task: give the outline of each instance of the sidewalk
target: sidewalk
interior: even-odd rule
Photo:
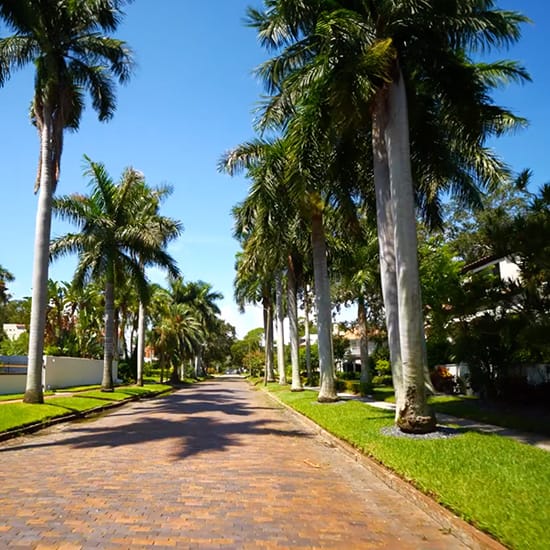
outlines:
[[[207,381],[152,401],[134,402],[112,413],[87,422],[62,424],[35,434],[0,443],[2,492],[0,502],[4,520],[0,528],[0,547],[55,548],[304,548],[341,548],[458,549],[466,546],[425,512],[386,485],[354,459],[327,441],[264,393],[252,389],[247,382],[237,379]]]

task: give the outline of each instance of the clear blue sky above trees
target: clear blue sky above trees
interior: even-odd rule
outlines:
[[[143,172],[149,184],[170,183],[175,191],[163,208],[163,214],[183,220],[184,234],[170,249],[187,280],[204,279],[225,295],[221,308],[225,318],[238,327],[240,335],[262,323],[258,312],[240,317],[232,301],[234,255],[238,247],[232,236],[231,207],[246,195],[246,181],[216,173],[216,163],[223,152],[252,136],[252,109],[263,91],[250,72],[266,55],[259,47],[254,32],[242,24],[247,5],[261,6],[260,0],[205,0],[201,2],[136,0],[126,8],[127,15],[117,35],[132,46],[138,64],[132,81],[118,92],[118,111],[109,124],[98,123],[90,109],[84,114],[79,133],[66,136],[58,193],[85,192],[88,184],[82,176],[83,154],[103,163],[116,180],[125,167],[130,165]],[[38,136],[28,117],[33,83],[30,69],[15,74],[0,92],[2,143],[0,150],[0,184],[2,188],[2,209],[0,217],[0,263],[17,277],[9,289],[17,297],[30,295],[36,197],[32,194],[38,154]],[[533,78],[533,84],[508,88],[496,97],[497,102],[530,119],[530,127],[517,135],[499,140],[491,145],[517,170],[533,168],[535,186],[550,179],[548,156],[550,105],[547,98],[550,81],[546,58],[550,33],[550,18],[544,2],[537,0],[506,0],[499,3],[500,7],[522,11],[533,20],[533,24],[525,27],[521,42],[510,51],[491,54],[491,58],[515,58],[527,67]],[[50,269],[50,278],[69,281],[76,259],[55,262]],[[51,236],[62,234],[67,228],[55,220]],[[152,271],[151,278],[161,283],[164,277]]]

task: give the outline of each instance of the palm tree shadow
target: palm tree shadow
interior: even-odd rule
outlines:
[[[111,449],[122,447],[173,440],[171,456],[172,460],[182,460],[195,455],[223,451],[244,445],[244,438],[252,436],[311,437],[308,433],[299,429],[278,429],[276,425],[281,421],[273,418],[265,419],[244,419],[242,417],[252,415],[252,411],[262,407],[249,407],[245,402],[235,399],[232,393],[221,395],[217,392],[196,391],[187,395],[177,393],[158,400],[154,405],[143,403],[138,405],[130,413],[120,410],[108,416],[116,418],[128,417],[128,421],[111,426],[96,426],[91,420],[89,424],[73,424],[61,440],[38,440],[26,441],[19,445],[0,448],[0,452],[6,452],[28,448],[62,446],[75,449],[100,448]]]

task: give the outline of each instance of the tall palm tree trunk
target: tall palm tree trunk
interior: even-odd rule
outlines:
[[[104,347],[104,363],[102,384],[101,391],[113,391],[113,382],[112,367],[114,352],[115,319],[114,302],[114,283],[111,276],[107,275],[107,280],[105,286],[105,324]]]
[[[284,315],[283,292],[282,276],[278,275],[276,278],[276,302],[277,324],[277,364],[279,375],[279,384],[286,385],[285,359],[284,340]]]
[[[273,337],[273,306],[271,300],[267,297],[264,296],[263,300],[264,320],[265,348],[265,378],[264,382],[266,383],[275,381],[274,370]]]
[[[334,371],[334,363],[332,353],[332,327],[331,310],[330,289],[328,273],[327,255],[322,213],[318,208],[312,215],[312,244],[315,290],[315,301],[318,319],[318,341],[320,376],[320,388],[318,398],[318,402],[332,402],[337,400]]]
[[[53,131],[51,119],[51,109],[45,105],[40,139],[41,141],[39,195],[36,218],[32,286],[32,295],[26,387],[23,401],[27,403],[44,403],[42,381],[44,336],[48,295],[48,272],[52,209],[52,200],[56,182],[53,161]]]
[[[200,353],[200,349],[199,349],[196,354],[194,360],[194,375],[195,379],[199,379],[200,375],[200,368],[201,362]]]
[[[310,324],[310,319],[309,312],[310,314],[309,292],[309,288],[306,288],[305,294],[304,309],[305,321],[304,334],[306,350],[305,356],[306,362],[307,384],[312,386],[313,378],[311,364],[311,347]]]
[[[364,296],[359,296],[358,301],[358,323],[360,336],[360,340],[359,344],[361,367],[360,381],[363,391],[370,382],[369,367],[368,340],[368,329],[366,307]]]
[[[372,131],[374,179],[375,187],[381,282],[386,324],[387,336],[394,389],[397,401],[401,392],[402,384],[402,371],[399,327],[395,248],[394,241],[394,223],[391,202],[389,168],[384,132],[387,121],[386,108],[385,104],[386,98],[384,94],[380,93],[376,101],[373,114]]]
[[[403,76],[398,67],[398,77],[390,84],[388,98],[388,120],[385,135],[390,173],[390,188],[395,226],[395,246],[399,324],[399,328],[403,376],[402,385],[396,404],[397,414],[397,424],[402,431],[416,433],[423,433],[435,430],[436,426],[435,416],[428,406],[424,378],[425,364],[423,320],[418,266],[416,224],[411,165],[406,91]]]
[[[289,327],[291,355],[292,377],[291,391],[302,391],[303,389],[300,376],[299,353],[298,311],[297,300],[297,292],[296,275],[294,267],[294,262],[289,254],[288,263],[288,287],[287,291],[288,299],[288,307]]]
[[[138,330],[137,353],[137,378],[136,382],[138,386],[143,386],[143,374],[144,358],[145,336],[145,307],[141,299],[139,303],[138,318]]]

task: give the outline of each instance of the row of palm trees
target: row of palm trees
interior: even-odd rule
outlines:
[[[89,0],[0,0],[0,19],[13,34],[0,40],[0,87],[6,83],[14,70],[33,64],[35,70],[34,89],[30,115],[40,137],[40,150],[35,191],[39,194],[36,220],[32,288],[32,306],[30,328],[27,383],[24,401],[31,403],[43,402],[41,374],[47,301],[48,266],[53,197],[59,178],[64,134],[66,130],[76,131],[79,127],[86,93],[90,95],[93,109],[97,112],[100,121],[107,121],[112,118],[116,107],[115,82],[125,83],[130,77],[133,65],[131,52],[125,42],[108,36],[117,29],[123,15],[124,0],[105,0],[100,2]]]
[[[528,20],[520,14],[497,9],[493,0],[464,0],[460,2],[381,0],[265,0],[263,9],[248,9],[248,22],[272,56],[255,71],[266,85],[267,95],[258,108],[256,125],[261,137],[236,148],[224,156],[219,166],[230,173],[244,170],[252,182],[248,197],[235,209],[236,231],[243,249],[237,265],[236,295],[263,302],[266,312],[266,336],[269,332],[270,301],[284,272],[288,283],[290,308],[296,291],[295,265],[312,265],[319,338],[320,385],[319,402],[336,400],[331,340],[331,302],[327,258],[333,261],[340,243],[354,243],[353,250],[368,246],[369,235],[375,231],[378,239],[380,279],[396,399],[396,424],[405,432],[427,432],[435,429],[437,419],[427,405],[424,327],[418,272],[416,222],[418,213],[433,227],[441,224],[441,201],[449,194],[468,207],[480,205],[482,193],[510,176],[507,166],[485,145],[488,139],[525,125],[525,121],[493,103],[491,93],[497,87],[513,81],[521,82],[530,78],[522,67],[511,61],[480,62],[475,59],[477,52],[508,46],[520,37],[520,25]]]
[[[181,223],[159,214],[160,204],[171,192],[169,187],[150,188],[140,173],[128,168],[117,183],[113,182],[102,165],[88,160],[86,172],[90,179],[90,195],[76,194],[54,198],[53,213],[76,225],[76,231],[57,238],[50,245],[51,259],[76,252],[78,263],[72,284],[48,280],[48,302],[44,337],[47,350],[53,350],[53,354],[67,354],[80,357],[96,357],[103,349],[104,361],[103,389],[110,392],[113,387],[112,362],[121,350],[126,360],[137,359],[137,383],[143,385],[143,365],[145,342],[158,355],[162,375],[166,365],[172,367],[172,381],[178,382],[184,361],[195,358],[194,373],[197,377],[204,372],[200,360],[218,333],[229,329],[218,317],[220,312],[216,304],[223,296],[203,281],[187,282],[181,277],[173,259],[165,251],[167,244],[181,233]],[[170,277],[168,288],[149,283],[145,277],[145,268],[150,265],[166,268]],[[8,280],[10,273],[2,268],[1,279]]]
[[[146,340],[146,326],[153,322],[148,342],[158,355],[163,377],[165,365],[172,366],[172,381],[177,382],[181,376],[181,367],[187,359],[195,358],[195,376],[202,374],[201,357],[211,337],[222,328],[215,302],[224,297],[205,282],[184,282],[174,260],[166,251],[167,245],[181,233],[181,223],[159,213],[160,204],[172,191],[167,187],[149,188],[142,174],[132,169],[125,170],[119,182],[113,182],[103,165],[86,158],[87,166],[85,173],[89,178],[91,192],[87,195],[75,194],[57,197],[53,200],[53,210],[56,215],[76,226],[76,231],[57,238],[50,243],[50,254],[53,259],[68,254],[78,254],[78,261],[71,289],[80,295],[90,287],[98,291],[98,283],[103,284],[104,323],[100,330],[104,337],[104,364],[102,391],[113,391],[113,361],[120,344],[117,339],[126,339],[126,320],[137,313],[137,384],[143,385],[144,352]],[[149,284],[144,271],[150,266],[166,269],[169,276],[169,289]],[[79,322],[81,311],[77,301],[74,305],[75,325]],[[61,304],[57,311],[63,311],[67,305]]]
[[[158,209],[162,200],[170,191],[165,188],[150,189],[146,184],[142,174],[132,169],[127,170],[118,184],[113,182],[103,165],[86,158],[91,187],[90,196],[75,195],[53,198],[59,178],[64,132],[78,129],[87,93],[100,121],[110,121],[116,109],[115,83],[126,83],[133,72],[132,52],[126,43],[110,36],[118,27],[124,15],[122,10],[127,0],[0,0],[0,19],[13,34],[0,40],[0,87],[6,83],[14,70],[33,64],[35,68],[35,85],[30,115],[40,137],[40,151],[35,190],[39,195],[36,219],[27,383],[24,402],[43,403],[41,376],[48,302],[48,263],[50,258],[77,252],[79,259],[73,286],[81,291],[93,281],[103,281],[105,313],[103,389],[107,391],[113,388],[112,366],[116,335],[115,296],[123,281],[132,281],[139,295],[138,364],[138,382],[142,384],[146,307],[151,301],[152,292],[145,277],[145,268],[153,265],[165,268],[173,279],[172,294],[162,297],[163,291],[157,289],[156,329],[160,341],[167,342],[176,334],[183,349],[204,350],[209,330],[227,331],[228,327],[220,326],[214,301],[220,297],[207,283],[196,283],[194,288],[177,281],[180,273],[165,246],[182,231],[179,222],[160,215]],[[50,242],[51,218],[54,210],[60,217],[76,224],[79,231]],[[179,296],[182,292],[195,293],[195,308],[192,315],[185,303],[191,299]],[[172,347],[162,347],[161,357],[174,356]],[[200,369],[200,352],[195,368]],[[176,323],[170,329],[166,323]]]

